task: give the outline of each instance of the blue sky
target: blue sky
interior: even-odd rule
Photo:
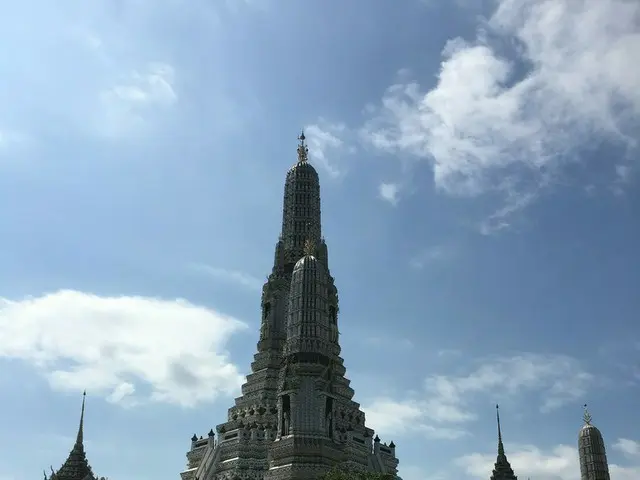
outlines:
[[[488,479],[496,455],[495,403],[500,403],[507,454],[518,476],[538,480],[578,480],[577,434],[585,401],[604,434],[615,480],[640,478],[639,393],[640,229],[637,175],[640,71],[633,53],[640,48],[640,4],[632,0],[393,0],[244,0],[144,0],[39,2],[28,0],[5,5],[0,27],[0,205],[0,480],[38,478],[43,468],[60,467],[74,441],[83,389],[88,389],[85,442],[94,471],[116,480],[178,479],[193,432],[202,435],[224,419],[256,349],[261,284],[271,268],[280,225],[284,176],[295,159],[296,135],[305,126],[312,159],[321,176],[324,232],[341,302],[341,338],[347,370],[370,424],[386,442],[395,441],[404,480]]]

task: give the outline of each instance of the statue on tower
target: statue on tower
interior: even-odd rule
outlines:
[[[308,161],[308,149],[305,143],[306,138],[303,130],[298,138],[300,142],[297,149],[298,159],[298,163],[304,163]]]
[[[327,434],[329,438],[333,439],[333,414],[330,410],[327,414],[326,418],[327,430]]]
[[[289,435],[290,425],[290,415],[288,411],[285,411],[283,417],[283,419],[282,436],[286,436]]]

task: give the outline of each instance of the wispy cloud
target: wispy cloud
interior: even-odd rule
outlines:
[[[411,258],[409,262],[410,266],[415,269],[421,269],[433,263],[451,259],[454,255],[455,251],[453,247],[444,245],[434,245],[424,249]]]
[[[23,143],[28,140],[28,136],[19,132],[10,130],[5,130],[0,127],[0,150],[7,148],[14,145]]]
[[[541,412],[548,412],[582,397],[595,378],[584,370],[574,358],[560,355],[523,354],[511,357],[495,357],[478,360],[467,375],[432,375],[425,380],[424,391],[416,392],[401,399],[386,397],[373,399],[366,408],[367,417],[372,425],[389,433],[403,432],[411,430],[420,431],[430,437],[454,439],[467,434],[464,424],[477,418],[472,406],[475,399],[490,396],[493,402],[527,393],[528,397],[538,401]]]
[[[442,349],[437,352],[437,356],[440,358],[456,358],[462,355],[463,351],[456,349]]]
[[[381,183],[379,186],[379,196],[384,200],[395,206],[399,200],[399,196],[398,196],[400,189],[399,185],[395,183]]]
[[[640,442],[630,439],[620,438],[613,446],[613,448],[623,453],[626,457],[631,459],[636,460],[640,463]]]
[[[153,118],[157,115],[158,109],[166,109],[175,103],[178,98],[173,86],[175,74],[173,69],[170,65],[162,63],[152,63],[143,71],[133,71],[118,83],[101,92],[100,97],[102,107],[96,125],[98,132],[109,137],[117,137],[134,133],[145,126],[147,118]]]
[[[309,149],[309,153],[311,160],[333,177],[337,177],[343,172],[343,168],[340,166],[339,161],[344,155],[353,153],[353,147],[348,145],[343,138],[349,133],[346,127],[343,123],[332,123],[322,119],[318,119],[317,123],[308,125],[304,129]]]
[[[148,400],[190,406],[236,392],[243,379],[236,366],[231,363],[224,347],[230,336],[246,328],[244,323],[215,311],[191,304],[184,300],[169,301],[142,297],[103,297],[76,291],[60,291],[52,294],[18,300],[0,299],[0,359],[19,359],[34,365],[49,381],[53,388],[81,392],[84,388],[103,395],[111,401],[127,405]]]
[[[221,268],[211,266],[202,264],[192,264],[190,266],[191,270],[204,274],[212,278],[223,282],[232,283],[254,291],[260,291],[264,282],[258,278],[246,273],[240,271]]]
[[[95,137],[108,140],[137,138],[142,134],[156,131],[183,113],[177,80],[189,80],[191,92],[196,88],[206,92],[205,105],[224,115],[215,127],[228,131],[230,122],[236,128],[242,116],[238,111],[238,102],[245,103],[225,90],[221,69],[216,77],[199,84],[193,81],[192,65],[174,55],[178,35],[193,34],[202,41],[215,44],[222,30],[222,11],[227,18],[258,11],[246,2],[209,2],[205,0],[192,0],[187,8],[180,2],[162,0],[157,2],[112,2],[97,0],[89,3],[72,2],[53,6],[43,4],[35,11],[29,2],[12,4],[8,8],[0,29],[0,38],[4,43],[21,46],[21,56],[4,56],[3,67],[8,74],[0,77],[0,100],[3,106],[0,122],[1,131],[20,131],[37,140],[59,134],[68,137],[70,132],[79,137]],[[26,29],[13,28],[13,25],[29,25]]]
[[[520,445],[507,443],[507,454],[511,464],[519,478],[533,478],[541,480],[580,480],[580,467],[576,447],[572,445],[559,445],[546,449],[531,445]],[[486,479],[492,470],[496,459],[496,452],[489,452],[485,453],[473,453],[457,458],[454,463],[454,468],[460,468],[466,474],[473,478]],[[624,466],[609,463],[611,477],[620,480],[635,480],[640,477],[640,461],[636,461]]]
[[[453,39],[443,50],[444,58],[436,87],[425,92],[418,83],[398,83],[388,89],[380,107],[363,129],[363,137],[373,146],[391,152],[402,152],[427,159],[433,164],[435,182],[438,189],[452,195],[474,196],[485,193],[502,193],[506,205],[495,214],[483,231],[488,232],[508,226],[506,218],[530,204],[542,188],[548,186],[568,163],[582,161],[583,147],[590,142],[611,141],[630,151],[637,149],[640,106],[640,68],[634,60],[639,47],[637,19],[640,14],[640,3],[626,0],[499,0],[492,16],[479,30],[475,40]],[[509,55],[505,55],[505,45],[514,45]],[[615,166],[613,161],[610,166],[613,178]]]

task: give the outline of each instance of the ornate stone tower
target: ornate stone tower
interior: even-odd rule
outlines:
[[[289,169],[285,181],[282,230],[275,248],[274,266],[262,290],[262,320],[257,350],[240,397],[228,411],[227,421],[217,426],[217,438],[212,428],[206,439],[193,435],[188,455],[187,469],[181,473],[182,480],[283,480],[288,479],[313,480],[336,465],[396,475],[398,462],[393,442],[386,446],[365,423],[365,416],[356,402],[340,353],[338,322],[338,293],[329,269],[327,246],[321,232],[320,186],[317,172],[308,161],[308,151],[303,132],[299,138],[296,164]]]
[[[497,404],[496,406],[498,436],[498,453],[496,462],[490,480],[518,480],[506,456],[502,439],[499,411],[499,406]]]
[[[67,459],[58,471],[54,472],[52,467],[50,477],[44,472],[44,480],[105,480],[103,477],[99,479],[94,475],[86,457],[83,441],[83,428],[85,405],[86,391],[83,396],[80,420],[79,426],[75,443]]]
[[[587,405],[585,405],[584,418],[583,416],[584,424],[579,433],[578,442],[581,477],[581,480],[610,480],[608,465],[604,441],[601,432],[591,423],[592,418],[587,409]]]

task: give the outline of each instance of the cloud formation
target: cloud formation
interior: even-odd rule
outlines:
[[[405,153],[429,160],[433,165],[436,187],[449,194],[469,196],[498,192],[507,202],[486,227],[504,228],[508,217],[534,200],[540,189],[554,180],[567,165],[581,161],[586,148],[600,141],[610,141],[629,153],[637,148],[640,105],[640,67],[634,58],[640,47],[640,3],[630,0],[499,0],[492,16],[482,25],[473,41],[457,38],[449,42],[443,50],[443,59],[436,86],[426,91],[417,83],[397,83],[387,90],[378,109],[362,131],[364,139],[375,147],[394,153]],[[607,158],[613,182],[620,164],[627,164],[624,158]]]
[[[0,102],[4,106],[0,116],[0,131],[17,131],[36,139],[60,133],[66,140],[71,130],[80,136],[96,136],[101,139],[129,138],[151,131],[153,127],[171,119],[179,95],[175,80],[193,77],[186,62],[176,55],[176,46],[188,35],[194,35],[202,42],[215,43],[222,25],[220,13],[234,14],[228,7],[247,9],[246,2],[230,2],[214,5],[204,0],[193,0],[186,9],[184,3],[165,0],[156,1],[112,2],[101,0],[82,2],[74,0],[63,4],[37,4],[29,1],[8,5],[0,23],[0,41],[19,50],[21,55],[6,54],[0,60],[5,73],[0,80]],[[218,77],[207,81],[207,99],[218,108],[235,106],[235,100],[222,92],[222,80]],[[191,80],[191,92],[198,85]]]
[[[453,247],[444,245],[435,245],[424,249],[410,259],[410,266],[415,269],[421,269],[428,265],[433,264],[433,263],[450,259],[454,256],[455,251]]]
[[[232,283],[254,291],[260,291],[264,283],[258,278],[244,272],[216,267],[202,264],[194,264],[190,266],[192,270],[202,273],[214,279],[229,283]]]
[[[619,451],[624,454],[627,458],[640,461],[640,442],[628,439],[620,438],[613,446],[614,449]]]
[[[169,107],[175,103],[178,97],[173,87],[175,74],[173,69],[170,65],[162,63],[152,63],[142,71],[133,71],[118,83],[102,91],[99,95],[102,108],[99,115],[97,127],[98,132],[108,137],[118,137],[126,135],[144,128],[148,118],[152,118],[159,110]]]
[[[580,480],[580,471],[577,446],[563,445],[558,445],[549,449],[541,449],[532,445],[508,445],[506,449],[508,458],[515,472],[520,479],[529,477],[541,480]],[[465,473],[473,478],[486,479],[492,470],[496,459],[496,453],[481,454],[477,452],[458,458],[454,463],[455,467],[461,468]],[[611,478],[618,480],[635,480],[640,477],[640,458],[635,458],[633,462],[625,466],[609,463]]]
[[[381,183],[379,186],[379,196],[384,200],[390,203],[395,206],[399,200],[398,195],[400,188],[398,184],[394,183]]]
[[[209,309],[191,304],[183,299],[172,301],[141,297],[102,297],[77,291],[66,290],[18,301],[0,298],[0,358],[22,360],[36,367],[48,380],[53,388],[78,391],[87,390],[105,395],[110,401],[130,404],[149,400],[189,406],[213,400],[220,395],[230,395],[236,392],[244,379],[237,367],[229,361],[225,345],[230,336],[247,328],[242,322]]]
[[[375,398],[366,406],[367,420],[372,427],[390,434],[405,433],[409,431],[417,431],[433,438],[455,439],[467,434],[466,423],[477,419],[471,401],[481,397],[494,396],[489,401],[498,402],[526,393],[528,398],[537,402],[541,412],[548,412],[581,398],[594,380],[592,375],[584,371],[575,359],[561,355],[525,354],[511,357],[497,357],[480,360],[466,375],[432,375],[426,379],[423,391],[411,394],[409,398],[395,399],[387,397]]]
[[[345,125],[341,123],[332,123],[328,122],[323,119],[319,119],[316,123],[308,125],[304,128],[304,131],[309,150],[310,159],[318,166],[323,169],[332,177],[338,177],[342,172],[342,170],[337,162],[345,154],[353,153],[353,147],[348,147],[342,137],[348,133]]]

